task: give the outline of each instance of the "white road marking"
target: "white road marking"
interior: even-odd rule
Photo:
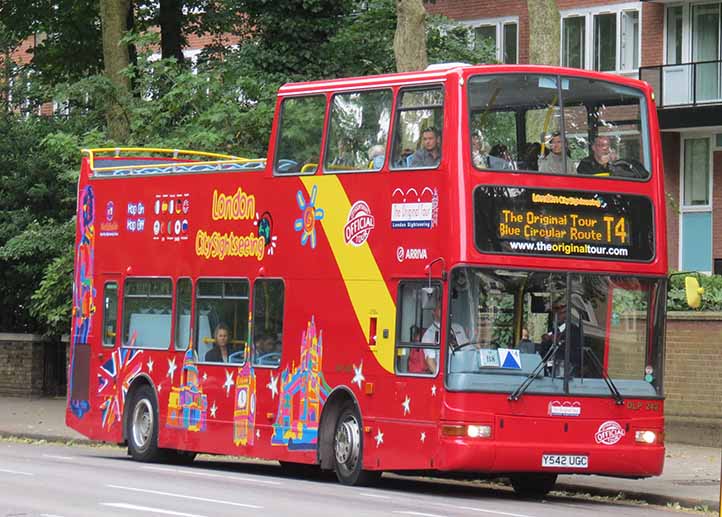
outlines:
[[[0,473],[14,474],[19,475],[29,476],[33,476],[34,474],[32,473],[7,469],[0,469]]]
[[[447,517],[443,515],[426,513],[411,511],[395,511],[391,513],[395,513],[393,514],[411,515],[425,517]]]
[[[373,498],[386,499],[391,499],[391,496],[368,493],[360,492],[359,495],[361,496]]]
[[[480,513],[484,513],[496,515],[501,515],[511,517],[534,517],[526,514],[521,514],[505,512],[504,511],[492,510],[463,506],[453,506],[454,508],[478,512]]]
[[[75,458],[71,456],[54,455],[50,454],[42,454],[42,456],[48,458],[52,459],[67,460],[74,460]]]
[[[105,487],[123,490],[152,494],[166,496],[176,498],[193,500],[227,505],[253,509],[263,509],[263,507],[258,505],[248,504],[202,497],[191,496],[183,494],[131,487],[115,485],[110,484]]]
[[[268,480],[234,476],[210,473],[206,472],[185,470],[179,469],[174,469],[166,467],[152,466],[144,466],[141,468],[148,470],[154,470],[158,471],[171,472],[174,474],[185,474],[195,476],[218,478],[241,481],[271,485],[282,485],[282,482]]]
[[[183,517],[206,517],[198,514],[192,514],[151,507],[141,506],[124,503],[98,503],[103,506],[118,508],[128,510],[133,510],[158,514],[171,515]]]
[[[46,514],[42,513],[44,514],[40,514],[40,517],[63,517],[63,516],[52,514]]]

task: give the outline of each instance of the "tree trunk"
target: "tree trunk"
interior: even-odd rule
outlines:
[[[426,68],[428,61],[427,57],[425,24],[426,12],[421,0],[396,0],[397,24],[393,43],[397,72],[422,70]]]
[[[126,28],[127,18],[130,7],[130,0],[100,0],[100,9],[102,28],[104,65],[105,74],[114,86],[115,94],[110,103],[106,116],[110,138],[117,142],[126,141],[129,135],[129,122],[123,107],[124,100],[129,97],[130,89],[130,83],[128,77],[123,75],[122,71],[129,66],[129,54],[127,45],[120,43]]]
[[[160,0],[159,22],[161,31],[161,50],[162,58],[175,58],[179,64],[184,60],[182,49],[184,42],[182,31],[182,23],[183,17],[181,0]]]
[[[560,65],[560,15],[555,0],[528,0],[529,30],[529,64]]]

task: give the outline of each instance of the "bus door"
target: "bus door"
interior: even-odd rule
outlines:
[[[441,285],[436,281],[409,280],[400,282],[398,287],[395,359],[395,376],[393,388],[393,395],[380,411],[379,428],[383,434],[384,443],[391,443],[397,454],[381,459],[385,468],[431,468],[429,463],[436,438],[436,428],[442,396],[443,381],[440,374],[442,359],[443,330]]]

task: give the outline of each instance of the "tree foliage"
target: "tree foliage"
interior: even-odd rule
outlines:
[[[267,148],[278,86],[289,81],[395,72],[393,41],[396,23],[395,0],[291,0],[283,3],[264,0],[199,0],[182,2],[187,15],[183,21],[184,35],[192,31],[212,33],[216,36],[199,57],[194,70],[175,58],[154,60],[160,43],[159,34],[141,30],[159,17],[156,3],[135,4],[135,29],[122,41],[137,50],[137,59],[121,73],[130,80],[129,93],[122,101],[129,128],[128,138],[121,141],[111,139],[106,117],[116,98],[116,88],[102,72],[98,3],[81,0],[73,6],[89,6],[75,21],[91,24],[97,32],[78,34],[77,48],[90,49],[79,41],[93,42],[93,52],[78,51],[48,56],[47,81],[27,81],[33,88],[13,93],[15,113],[0,119],[0,254],[0,330],[61,334],[69,331],[70,317],[76,183],[80,148],[131,145],[177,148],[193,148],[244,156],[265,156]],[[469,30],[456,28],[448,19],[430,17],[426,36],[430,63],[445,60],[477,62],[488,61],[490,52],[469,50]],[[2,26],[8,19],[23,20],[6,39],[11,47],[21,35],[73,18],[71,11],[49,15],[41,10],[42,2],[28,2],[28,14],[7,8],[26,4],[17,0],[8,0],[0,10],[0,43],[4,44]],[[51,117],[37,117],[37,106],[52,99],[64,109]],[[240,43],[232,47],[222,43],[229,32],[238,36]],[[59,24],[57,34],[68,34],[64,24]],[[14,69],[14,79],[23,71]]]

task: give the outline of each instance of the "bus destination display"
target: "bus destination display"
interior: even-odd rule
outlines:
[[[515,187],[479,186],[474,192],[476,246],[483,252],[516,253],[624,260],[649,261],[654,257],[653,216],[651,201],[642,196],[574,191],[556,191]]]

